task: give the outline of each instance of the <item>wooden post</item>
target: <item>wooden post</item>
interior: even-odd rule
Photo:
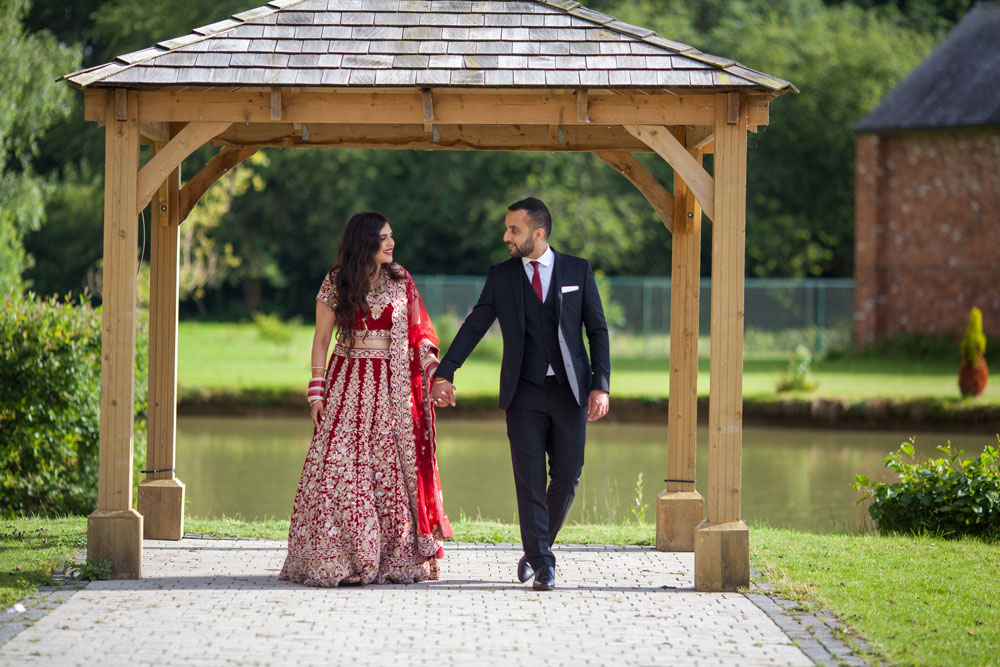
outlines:
[[[149,343],[147,468],[146,479],[140,483],[138,491],[138,509],[144,519],[143,537],[147,539],[178,540],[183,536],[185,486],[174,474],[175,456],[177,331],[178,319],[178,264],[180,167],[176,167],[153,196],[150,230],[150,326]],[[156,142],[153,149],[158,152],[163,149],[164,144]]]
[[[747,140],[747,101],[745,96],[716,95],[714,178],[715,215],[713,219],[712,240],[711,339],[707,518],[695,531],[695,588],[699,591],[732,591],[749,584],[749,530],[740,519],[741,488],[742,394]]]
[[[88,518],[87,558],[93,561],[110,560],[112,576],[116,578],[137,578],[141,577],[143,518],[132,506],[137,244],[137,224],[135,214],[140,143],[137,98],[133,92],[117,89],[108,95],[106,115],[104,242],[99,465],[98,507]]]
[[[704,499],[695,489],[697,429],[697,393],[700,269],[701,207],[681,177],[675,171],[671,285],[670,372],[668,428],[669,445],[666,489],[658,496],[657,505],[656,549],[660,551],[690,552],[694,550],[695,529],[704,518]],[[685,144],[685,127],[675,129],[675,136],[681,144]],[[689,152],[701,164],[701,150],[695,149]]]

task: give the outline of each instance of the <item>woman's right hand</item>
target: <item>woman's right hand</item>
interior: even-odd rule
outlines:
[[[313,403],[311,407],[311,416],[316,428],[319,429],[323,418],[322,415],[324,405],[324,401],[320,400]]]

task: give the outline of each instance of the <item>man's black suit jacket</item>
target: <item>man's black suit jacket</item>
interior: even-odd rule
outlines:
[[[591,390],[610,391],[610,360],[608,331],[594,274],[587,260],[553,251],[554,261],[552,277],[554,288],[550,292],[557,300],[559,345],[570,386],[579,404],[585,407]],[[525,340],[525,288],[526,273],[521,258],[512,258],[491,266],[480,299],[456,335],[436,372],[436,376],[453,383],[454,373],[464,362],[495,320],[499,321],[503,339],[503,353],[500,383],[499,407],[506,410],[511,404],[520,378]],[[590,359],[583,341],[584,329],[590,345]]]

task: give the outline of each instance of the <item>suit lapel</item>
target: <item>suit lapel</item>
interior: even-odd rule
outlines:
[[[509,271],[510,279],[510,287],[513,293],[515,306],[522,334],[525,330],[525,314],[524,291],[522,283],[522,279],[524,275],[524,269],[523,264],[520,258],[512,258],[510,261],[511,270]]]
[[[555,293],[556,297],[557,315],[557,322],[561,323],[561,318],[563,298],[561,287],[560,274],[560,263],[559,255],[553,248],[553,269],[551,279],[551,291]]]

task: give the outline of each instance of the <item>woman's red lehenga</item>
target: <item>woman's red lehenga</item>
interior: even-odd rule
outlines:
[[[437,351],[438,339],[411,277],[395,282],[384,270],[368,295],[370,315],[358,318],[355,327],[370,336],[390,338],[389,350],[335,348],[326,373],[327,391],[321,426],[316,429],[304,465],[291,516],[288,554],[279,578],[310,586],[336,586],[341,583],[411,583],[437,577],[437,560],[443,556],[442,541],[452,533],[444,508],[436,459],[434,416],[429,400],[428,367]],[[316,298],[334,308],[335,294],[328,275]]]

